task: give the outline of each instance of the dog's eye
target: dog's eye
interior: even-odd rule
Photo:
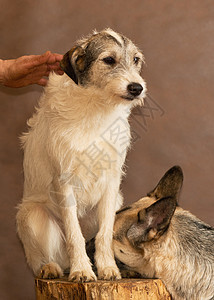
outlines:
[[[120,249],[120,252],[124,254],[123,250]]]
[[[140,60],[140,58],[138,57],[134,57],[134,63],[137,65]]]
[[[106,64],[111,65],[115,64],[116,62],[114,58],[110,56],[108,57],[103,58],[103,60]]]

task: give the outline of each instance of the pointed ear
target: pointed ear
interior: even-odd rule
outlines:
[[[84,70],[84,50],[79,46],[76,47],[74,47],[64,55],[62,61],[61,59],[60,65],[63,71],[77,84],[78,84],[78,73]]]
[[[183,182],[183,174],[182,169],[178,166],[174,166],[166,172],[157,185],[154,190],[149,193],[148,194],[149,197],[153,197],[157,199],[159,199],[165,197],[174,197],[178,198]]]
[[[127,237],[130,242],[136,246],[140,246],[141,243],[149,241],[153,239],[157,239],[167,230],[171,220],[176,208],[176,199],[171,197],[166,197],[168,198],[163,198],[157,201],[149,207],[138,212],[138,222],[133,224],[130,228],[127,233]]]

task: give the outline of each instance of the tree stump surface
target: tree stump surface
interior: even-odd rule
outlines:
[[[36,292],[37,300],[55,300],[60,299],[67,300],[65,299],[74,300],[141,300],[147,299],[154,300],[172,300],[162,281],[158,279],[125,279],[114,281],[105,281],[99,280],[95,282],[78,283],[74,283],[67,281],[66,277],[61,279],[54,279],[48,280],[35,278]]]

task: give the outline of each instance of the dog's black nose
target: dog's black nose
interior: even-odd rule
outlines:
[[[128,91],[131,95],[136,96],[140,95],[143,89],[142,85],[138,83],[134,83],[134,82],[130,84],[127,86]]]

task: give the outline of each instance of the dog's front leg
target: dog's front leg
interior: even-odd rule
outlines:
[[[77,282],[90,281],[96,280],[96,276],[92,270],[90,261],[86,253],[85,244],[85,240],[82,234],[77,215],[77,207],[76,200],[74,195],[73,190],[71,185],[67,185],[63,187],[62,186],[60,194],[62,195],[60,203],[61,213],[65,231],[67,249],[70,260],[70,269],[69,280]]]
[[[95,259],[98,273],[98,278],[107,280],[120,279],[121,277],[119,270],[115,262],[114,255],[112,247],[112,243],[113,229],[115,214],[116,206],[116,202],[119,196],[118,191],[119,190],[118,186],[111,190],[111,185],[107,189],[105,194],[99,203],[98,207],[98,211],[99,231],[96,237],[95,244],[96,251],[95,255]]]

